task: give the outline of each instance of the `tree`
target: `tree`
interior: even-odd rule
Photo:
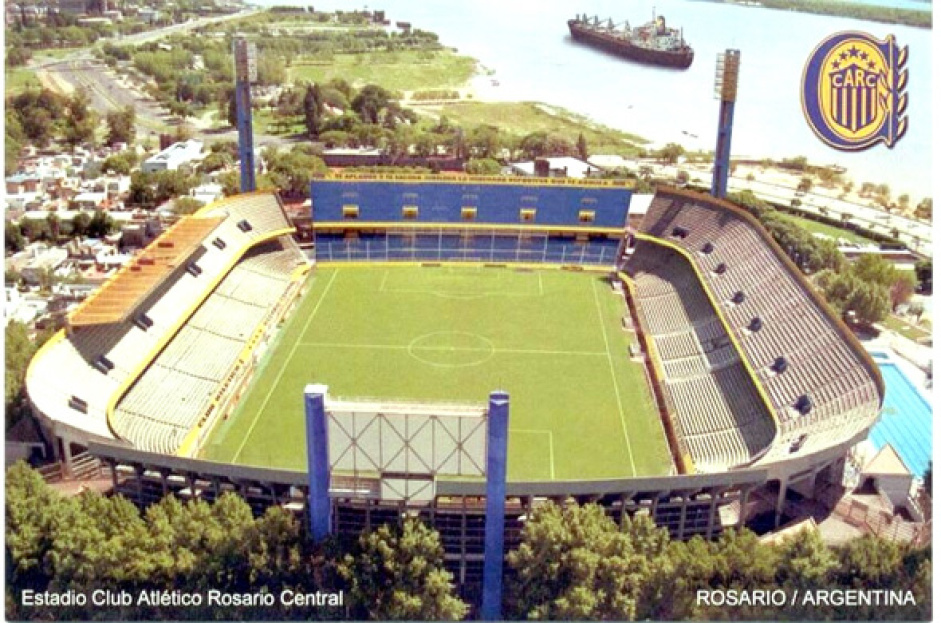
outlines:
[[[917,204],[915,211],[915,216],[920,219],[927,220],[932,220],[933,204],[932,198],[925,198]]]
[[[100,238],[112,233],[115,227],[112,217],[106,212],[102,210],[96,210],[88,222],[87,233],[89,237],[96,238]]]
[[[481,159],[471,158],[465,165],[465,169],[468,174],[475,175],[498,175],[501,170],[501,164],[495,160],[488,158],[479,158]]]
[[[240,180],[239,173],[233,170],[231,171],[226,171],[219,176],[217,181],[222,186],[223,194],[227,197],[235,195],[240,192]]]
[[[23,218],[19,225],[22,236],[30,242],[41,240],[48,240],[52,237],[48,222],[44,219],[37,219]]]
[[[658,158],[670,164],[675,164],[678,160],[685,152],[684,148],[680,145],[676,143],[669,143],[657,151]]]
[[[60,220],[58,216],[55,212],[51,212],[47,215],[46,219],[49,229],[51,241],[55,244],[58,240],[61,232],[60,229]]]
[[[589,157],[589,153],[587,141],[582,133],[580,132],[577,139],[576,144],[576,148],[580,159],[587,161]]]
[[[526,135],[520,142],[520,151],[530,160],[553,155],[549,145],[549,133],[540,130]]]
[[[349,588],[353,617],[360,619],[385,620],[458,620],[465,616],[468,607],[454,595],[451,575],[444,567],[444,552],[437,533],[416,519],[408,519],[400,526],[383,525],[371,532],[365,532],[359,538],[351,554],[346,554],[338,564],[338,572]]]
[[[931,616],[924,616],[930,610],[930,597],[923,593],[923,584],[926,579],[923,566],[925,562],[930,562],[930,551],[868,535],[848,541],[835,549],[837,564],[831,573],[833,585],[850,590],[912,590],[916,597],[916,605],[889,607],[882,605],[869,606],[862,604],[835,609],[834,618],[860,620],[928,620]]]
[[[136,133],[136,113],[133,106],[127,106],[121,110],[108,112],[106,117],[106,121],[108,126],[108,135],[107,140],[108,144],[113,145],[118,142],[129,144],[133,143]]]
[[[466,141],[466,146],[470,157],[488,158],[497,157],[500,150],[504,147],[505,143],[500,131],[497,127],[488,125],[478,125],[469,132]]]
[[[287,73],[285,65],[279,57],[269,54],[261,53],[257,61],[257,72],[258,84],[262,86],[275,86],[283,84],[287,81]]]
[[[9,176],[15,173],[19,167],[19,158],[24,141],[27,140],[18,116],[15,112],[8,109],[6,116],[5,141],[5,174]]]
[[[865,281],[851,271],[833,275],[822,283],[825,297],[837,311],[849,319],[865,326],[881,321],[889,311],[890,303],[887,288],[877,283]]]
[[[933,263],[932,259],[927,259],[925,260],[919,260],[915,265],[915,274],[919,284],[919,291],[926,294],[931,294],[933,287]]]
[[[199,172],[208,173],[228,168],[234,164],[233,160],[228,153],[222,152],[215,152],[208,155],[201,161],[198,167]]]
[[[7,253],[15,253],[20,251],[25,247],[26,241],[19,227],[9,225],[4,228],[5,242],[5,249]]]
[[[273,147],[265,150],[263,155],[268,171],[268,175],[274,186],[286,194],[297,196],[306,196],[309,192],[310,179],[314,174],[326,172],[326,166],[321,158],[305,153],[297,148],[284,154]]]
[[[363,87],[350,103],[351,108],[358,113],[361,119],[365,123],[378,124],[380,121],[380,115],[384,109],[388,108],[392,100],[390,92],[376,85],[370,84]]]
[[[27,137],[37,146],[41,148],[47,146],[52,137],[53,123],[53,116],[44,108],[35,107],[28,109],[21,114],[21,122],[23,130]]]
[[[193,213],[203,206],[203,203],[192,197],[181,197],[174,200],[173,205],[173,212],[178,215],[188,215]]]
[[[232,86],[221,91],[221,95],[218,101],[219,118],[225,118],[229,126],[235,127],[237,124],[237,106],[235,90]]]
[[[875,254],[864,254],[852,264],[852,273],[859,278],[864,281],[880,285],[884,288],[889,288],[897,281],[899,272],[892,263]]]
[[[78,89],[69,100],[68,105],[69,113],[66,120],[63,139],[65,143],[73,149],[79,145],[94,142],[95,134],[98,124],[98,116],[90,109],[91,99],[85,89]]]
[[[324,108],[323,95],[318,84],[312,84],[307,87],[304,97],[303,104],[304,119],[307,132],[308,138],[314,139],[318,137],[320,121],[322,117]]]
[[[121,175],[128,175],[136,165],[138,160],[137,154],[132,150],[127,150],[112,155],[105,159],[101,166],[102,173],[115,173]]]
[[[19,594],[25,589],[42,590],[49,585],[50,576],[46,555],[58,529],[59,522],[63,520],[64,499],[46,485],[42,477],[23,462],[18,462],[6,469],[6,503],[5,542],[7,554],[7,575],[8,589],[14,596],[13,603],[20,603]],[[17,618],[8,611],[7,616]]]
[[[809,176],[805,176],[801,178],[801,179],[796,189],[800,192],[807,192],[813,187],[813,181]]]
[[[349,132],[335,130],[331,130],[320,133],[319,138],[328,148],[349,146],[351,139]]]
[[[9,428],[29,411],[25,396],[24,385],[26,370],[30,361],[36,350],[37,346],[30,337],[28,327],[23,323],[16,321],[10,321],[5,328],[5,430]]]
[[[71,236],[83,237],[87,235],[91,218],[86,212],[80,212],[74,215],[71,222]]]
[[[773,547],[777,561],[773,582],[774,588],[779,588],[790,594],[803,594],[809,590],[826,590],[837,587],[833,584],[832,574],[838,569],[839,561],[833,550],[826,545],[817,530],[805,529],[787,538]],[[805,605],[801,599],[789,606],[788,615],[798,619],[828,619],[832,614],[828,604],[813,603]]]
[[[186,119],[194,115],[192,103],[184,101],[172,101],[168,103],[168,109],[172,115],[179,117],[181,123],[185,123]]]
[[[510,590],[517,610],[510,615],[517,618],[560,619],[611,619],[630,620],[647,616],[652,604],[645,598],[654,587],[656,578],[667,575],[669,537],[665,530],[656,527],[648,516],[628,517],[620,530],[599,505],[580,506],[571,502],[563,508],[550,502],[537,508],[526,523],[519,548],[509,553],[507,560],[514,573]]]
[[[930,521],[933,515],[932,501],[933,493],[933,462],[930,460],[923,476],[923,485],[919,491],[917,501],[927,522]]]
[[[136,172],[131,175],[131,181],[128,196],[128,204],[144,207],[153,207],[156,203],[156,192],[152,180],[152,174],[140,172]]]
[[[910,300],[915,291],[916,279],[915,274],[907,271],[896,271],[897,275],[895,280],[889,288],[889,295],[892,311],[896,312],[898,307]]]

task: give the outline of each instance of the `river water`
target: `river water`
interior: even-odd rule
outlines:
[[[729,48],[741,50],[742,63],[732,142],[732,155],[781,158],[804,155],[813,163],[843,165],[856,182],[888,183],[894,195],[908,191],[914,203],[931,194],[931,30],[849,19],[694,0],[657,0],[656,9],[671,25],[680,27],[697,54],[692,66],[683,72],[631,63],[572,42],[565,22],[579,12],[639,25],[651,18],[652,3],[594,0],[561,3],[532,0],[397,0],[390,2],[376,0],[368,5],[333,0],[314,3],[318,10],[385,9],[387,18],[438,33],[443,44],[474,57],[494,72],[499,99],[542,102],[559,105],[613,127],[639,134],[659,144],[676,141],[688,149],[714,149],[719,106],[713,86],[717,54]],[[894,33],[900,44],[909,46],[909,132],[890,150],[881,145],[859,153],[839,152],[819,141],[804,119],[799,92],[804,63],[817,44],[827,35],[844,30],[862,30],[881,38]],[[259,4],[287,4],[282,0],[258,0]]]

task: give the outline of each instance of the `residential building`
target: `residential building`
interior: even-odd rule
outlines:
[[[202,159],[203,142],[195,139],[190,139],[186,141],[174,143],[162,151],[144,161],[141,166],[142,172],[147,173],[169,170],[178,170],[181,166]]]

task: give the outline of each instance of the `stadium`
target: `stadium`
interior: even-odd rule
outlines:
[[[599,502],[614,519],[647,512],[676,538],[713,537],[726,527],[749,524],[772,527],[790,519],[787,500],[823,498],[842,481],[846,453],[877,420],[886,391],[876,364],[754,218],[724,200],[685,190],[659,188],[640,222],[630,227],[632,188],[624,181],[454,176],[335,176],[311,182],[313,247],[301,250],[277,194],[258,192],[229,197],[178,221],[69,315],[65,327],[40,349],[28,369],[26,383],[32,407],[63,461],[86,449],[110,467],[116,489],[143,506],[171,492],[186,498],[213,499],[225,491],[238,491],[258,510],[277,504],[302,513],[308,503],[303,389],[312,382],[328,386],[330,394],[361,401],[375,414],[394,413],[402,405],[474,409],[495,389],[511,395],[504,547],[513,548],[530,510],[545,499]],[[485,484],[481,477],[434,475],[432,487],[403,493],[386,486],[384,473],[334,471],[329,489],[333,529],[346,535],[411,514],[437,528],[457,583],[471,593],[481,579],[484,544]],[[390,434],[376,452],[408,444]],[[398,469],[406,482],[416,470],[417,457]]]

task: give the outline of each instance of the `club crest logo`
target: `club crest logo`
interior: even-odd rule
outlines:
[[[811,55],[804,69],[801,94],[804,113],[809,125],[821,140],[834,148],[845,151],[859,151],[867,149],[881,141],[890,149],[906,133],[908,121],[904,114],[909,99],[904,92],[908,78],[908,71],[903,68],[907,60],[908,46],[899,47],[891,35],[884,40],[879,40],[869,34],[860,32],[841,32],[828,37],[818,45]]]

